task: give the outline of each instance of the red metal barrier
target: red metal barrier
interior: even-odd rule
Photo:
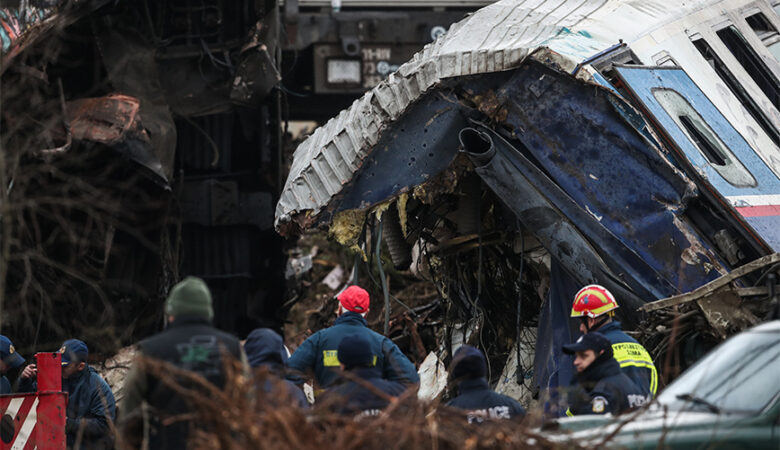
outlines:
[[[66,449],[65,427],[66,419],[67,393],[61,392],[61,353],[56,353],[36,353],[38,392],[33,394],[0,395],[0,450],[11,449],[15,450],[34,449],[45,450]]]

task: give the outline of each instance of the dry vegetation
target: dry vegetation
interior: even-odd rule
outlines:
[[[285,395],[276,390],[270,394],[254,389],[255,381],[242,375],[235,367],[230,370],[230,381],[225,390],[219,390],[198,376],[175,368],[168,364],[146,360],[145,369],[159,376],[166,385],[188,399],[192,408],[185,414],[169,418],[168,421],[185,420],[197,424],[188,448],[203,449],[336,449],[342,450],[361,449],[471,449],[494,448],[580,448],[576,444],[568,442],[553,442],[537,429],[530,426],[535,420],[530,416],[523,421],[486,422],[480,425],[467,425],[465,416],[462,412],[444,407],[436,403],[424,404],[417,401],[412,391],[393,401],[381,415],[358,420],[328,412],[328,405],[319,404],[310,411],[291,406]],[[138,424],[129,427],[127,418],[120,418],[123,431],[118,440],[119,448],[126,449],[143,447],[143,441]],[[262,371],[258,376],[257,384],[261,386],[268,374]]]

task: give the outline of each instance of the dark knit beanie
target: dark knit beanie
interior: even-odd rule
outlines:
[[[337,356],[340,363],[347,367],[364,367],[373,365],[374,358],[369,341],[364,337],[358,334],[353,334],[343,338],[340,343],[337,350]]]
[[[454,380],[484,378],[487,374],[487,362],[482,352],[477,348],[467,345],[463,345],[455,352],[452,363],[451,378]]]
[[[175,317],[182,316],[192,316],[204,318],[208,320],[212,320],[214,314],[211,294],[207,285],[202,279],[195,277],[187,277],[172,288],[166,301],[165,308],[166,315]]]

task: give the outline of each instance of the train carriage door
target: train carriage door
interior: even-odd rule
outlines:
[[[677,67],[615,66],[615,73],[663,134],[671,147],[679,153],[681,165],[691,170],[690,176],[699,180],[726,199],[763,240],[776,251],[780,251],[780,180],[683,70]]]

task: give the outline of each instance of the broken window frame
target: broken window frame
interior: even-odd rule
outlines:
[[[756,187],[758,182],[755,177],[723,141],[701,115],[685,97],[674,89],[666,88],[653,88],[651,92],[658,103],[672,119],[692,144],[701,154],[710,166],[727,182],[733,186],[741,188]]]
[[[780,110],[780,82],[774,74],[761,58],[759,54],[748,42],[744,36],[736,26],[732,23],[726,23],[725,26],[714,29],[717,36],[748,75],[769,100],[776,109]]]
[[[762,42],[775,59],[780,63],[780,33],[765,15],[762,11],[757,11],[745,17],[745,21],[755,34]]]
[[[710,66],[757,123],[775,145],[780,146],[780,134],[767,115],[764,111],[736,78],[728,67],[704,38],[697,33],[690,37],[691,42],[701,55],[705,62]]]

